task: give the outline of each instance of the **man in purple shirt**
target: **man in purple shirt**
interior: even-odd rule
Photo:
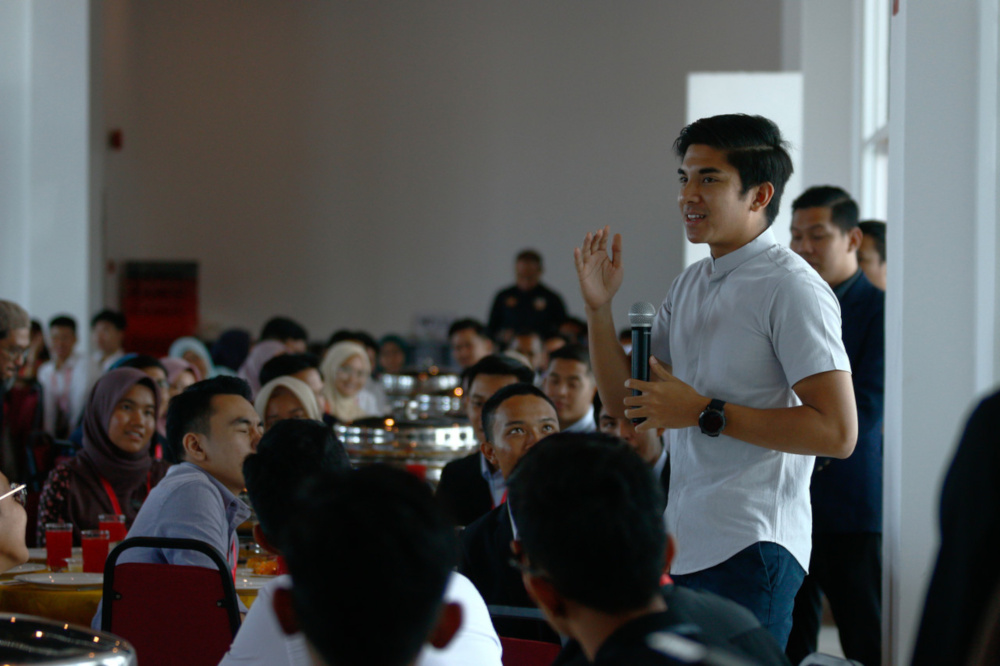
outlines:
[[[226,560],[231,569],[235,570],[238,554],[236,528],[250,516],[250,508],[237,497],[244,487],[243,460],[255,450],[262,433],[260,419],[251,402],[249,386],[243,379],[227,376],[220,376],[194,384],[171,400],[167,416],[165,457],[174,464],[149,495],[139,512],[126,538],[143,536],[197,539],[214,547]],[[181,550],[135,548],[123,554],[118,562],[149,562],[214,567],[206,555]],[[100,626],[101,610],[100,606],[92,624],[95,628]]]

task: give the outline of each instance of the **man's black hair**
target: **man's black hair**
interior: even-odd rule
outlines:
[[[559,359],[580,362],[586,366],[588,370],[592,372],[592,369],[589,352],[586,348],[581,345],[571,343],[564,346],[549,353],[549,363],[551,368],[552,362]]]
[[[489,338],[485,326],[480,322],[471,318],[463,318],[455,321],[449,326],[448,335],[449,340],[454,335],[459,332],[469,329],[473,330],[475,334],[483,338]]]
[[[509,507],[518,529],[518,536],[532,568],[541,572],[561,594],[589,608],[612,614],[643,608],[659,590],[659,581],[663,571],[667,537],[663,519],[665,496],[650,467],[627,444],[601,433],[557,433],[540,441],[521,458],[507,482]]]
[[[127,321],[125,315],[118,311],[110,309],[103,309],[94,315],[90,322],[91,330],[100,322],[107,322],[120,331],[124,331],[127,326]]]
[[[540,268],[544,267],[540,253],[532,249],[524,249],[517,254],[515,262],[526,261],[537,263]]]
[[[309,478],[321,472],[345,473],[351,470],[350,461],[341,443],[335,436],[331,428],[323,423],[306,419],[287,419],[278,422],[265,433],[258,444],[256,451],[244,460],[243,471],[248,495],[265,537],[277,550],[282,550],[282,530],[291,515],[294,493],[289,489],[297,488]]]
[[[264,364],[259,373],[259,379],[261,387],[277,377],[293,375],[311,368],[319,370],[319,358],[312,354],[305,353],[301,354],[282,354],[271,359]]]
[[[141,370],[154,367],[162,370],[167,374],[165,367],[158,359],[152,356],[143,354],[134,354],[124,358],[115,364],[114,368],[131,368]]]
[[[282,342],[289,340],[300,340],[308,342],[308,335],[306,329],[298,323],[287,317],[278,316],[272,318],[266,322],[262,329],[260,336],[260,340],[274,340]]]
[[[353,331],[345,329],[339,329],[332,334],[328,340],[326,347],[328,348],[340,342],[347,341],[356,342],[367,348],[371,349],[378,350],[378,346],[376,341],[373,336],[364,331]]]
[[[190,432],[209,435],[212,412],[212,398],[218,395],[238,395],[252,404],[252,393],[250,387],[245,380],[232,376],[218,376],[212,378],[196,382],[170,400],[166,417],[166,440],[164,450],[164,458],[171,463],[178,463],[184,461],[183,437]]]
[[[483,428],[486,441],[494,442],[492,430],[495,413],[504,402],[511,398],[519,396],[534,396],[542,399],[555,409],[555,405],[547,395],[531,383],[519,382],[501,388],[484,403],[481,414]]]
[[[859,210],[857,204],[846,191],[837,186],[815,186],[808,189],[792,202],[792,212],[802,209],[811,208],[830,208],[831,220],[843,233],[848,233],[859,226]]]
[[[673,144],[675,152],[682,160],[691,145],[704,145],[725,152],[728,163],[738,171],[744,196],[753,187],[770,182],[774,188],[774,193],[766,209],[768,225],[772,224],[778,213],[783,190],[793,171],[792,161],[787,151],[787,144],[775,123],[764,117],[741,114],[728,114],[701,119],[685,127]]]
[[[75,336],[77,329],[77,325],[75,319],[69,315],[63,314],[53,317],[49,322],[49,327],[50,331],[54,327],[62,327],[71,329]]]
[[[458,557],[454,529],[425,484],[403,470],[375,464],[344,475],[319,474],[308,481],[296,499],[283,542],[292,580],[292,602],[300,625],[308,641],[326,663],[342,666],[402,666],[414,661],[435,624],[450,575]]]
[[[461,379],[462,386],[466,387],[467,392],[470,388],[478,375],[504,376],[514,376],[519,383],[531,383],[534,379],[535,374],[533,370],[517,360],[506,355],[490,354],[463,371]]]
[[[373,350],[377,352],[379,348],[378,343],[374,337],[368,332],[361,330],[353,331],[353,340],[361,344],[368,349]]]
[[[880,258],[880,263],[886,263],[886,223],[878,220],[866,220],[859,222],[858,225],[864,235],[871,236],[874,240],[876,250]]]

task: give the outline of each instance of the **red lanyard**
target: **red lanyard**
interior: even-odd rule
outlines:
[[[238,540],[235,533],[233,537],[232,552],[232,567],[231,572],[235,584],[236,579],[236,575],[238,559]]]
[[[496,507],[505,503],[507,499],[507,491],[506,488],[501,498],[499,505],[495,503],[494,503],[492,508],[496,508]]]
[[[115,514],[124,515],[119,501],[112,486],[104,477],[100,477],[102,485],[110,501]],[[151,488],[151,473],[147,473],[146,485],[147,489],[147,497]]]

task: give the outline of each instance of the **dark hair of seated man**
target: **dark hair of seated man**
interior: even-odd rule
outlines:
[[[457,552],[453,527],[436,504],[427,485],[402,470],[376,464],[344,475],[320,474],[309,480],[298,495],[282,542],[292,579],[292,590],[275,594],[275,610],[286,632],[294,625],[303,631],[313,651],[327,664],[339,666],[403,666],[415,661],[425,641],[439,648],[446,646],[461,624],[461,606],[442,602],[446,584],[454,566]]]
[[[218,395],[238,395],[252,404],[252,396],[250,388],[246,381],[237,377],[227,376],[218,376],[193,384],[170,400],[166,418],[166,440],[164,450],[164,459],[175,464],[184,461],[184,451],[183,440],[186,433],[193,432],[208,435],[212,413],[212,398]]]
[[[306,419],[287,419],[277,423],[267,431],[258,444],[256,451],[243,461],[243,472],[249,498],[259,522],[254,528],[254,537],[266,550],[281,553],[281,533],[291,514],[294,494],[290,489],[298,488],[306,479],[319,473],[348,473],[351,469],[350,461],[341,443],[335,436],[331,428],[320,422]]]
[[[572,639],[554,664],[598,664],[744,663],[745,651],[728,639],[733,632],[755,649],[761,633],[771,642],[751,654],[763,663],[788,664],[783,652],[749,612],[713,595],[685,590],[675,609],[670,596],[676,586],[660,587],[662,574],[671,561],[674,547],[663,522],[664,494],[648,465],[624,442],[600,433],[556,433],[539,442],[522,457],[508,481],[508,500],[517,535],[512,548],[526,588],[553,628]],[[699,625],[717,613],[725,635],[706,638]],[[702,655],[689,661],[676,659],[680,648],[696,650]],[[737,618],[723,617],[734,612]]]
[[[281,354],[267,361],[262,367],[259,374],[261,387],[278,377],[291,376],[308,369],[319,369],[320,361],[318,357],[309,353],[299,354]]]

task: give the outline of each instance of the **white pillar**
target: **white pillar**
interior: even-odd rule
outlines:
[[[996,289],[996,253],[982,247],[996,248],[997,206],[990,190],[996,187],[997,0],[959,0],[955,2],[904,0],[891,23],[889,157],[889,280],[887,298],[884,623],[887,664],[908,664],[938,543],[937,521],[941,482],[970,406],[997,378],[992,351],[997,329],[994,305]]]
[[[90,50],[100,48],[92,39],[94,13],[90,0],[61,0],[54,2],[28,2],[24,0],[4,0],[0,5],[1,41],[0,59],[11,58],[0,69],[5,83],[0,118],[0,145],[13,149],[4,155],[3,174],[0,178],[0,197],[8,197],[0,208],[0,261],[0,293],[23,304],[32,316],[44,320],[62,311],[75,316],[81,326],[80,341],[86,346],[89,315],[99,303],[100,251],[99,237],[101,152],[103,145],[95,136],[104,133],[94,114],[99,113],[101,95],[92,72],[100,71]]]

